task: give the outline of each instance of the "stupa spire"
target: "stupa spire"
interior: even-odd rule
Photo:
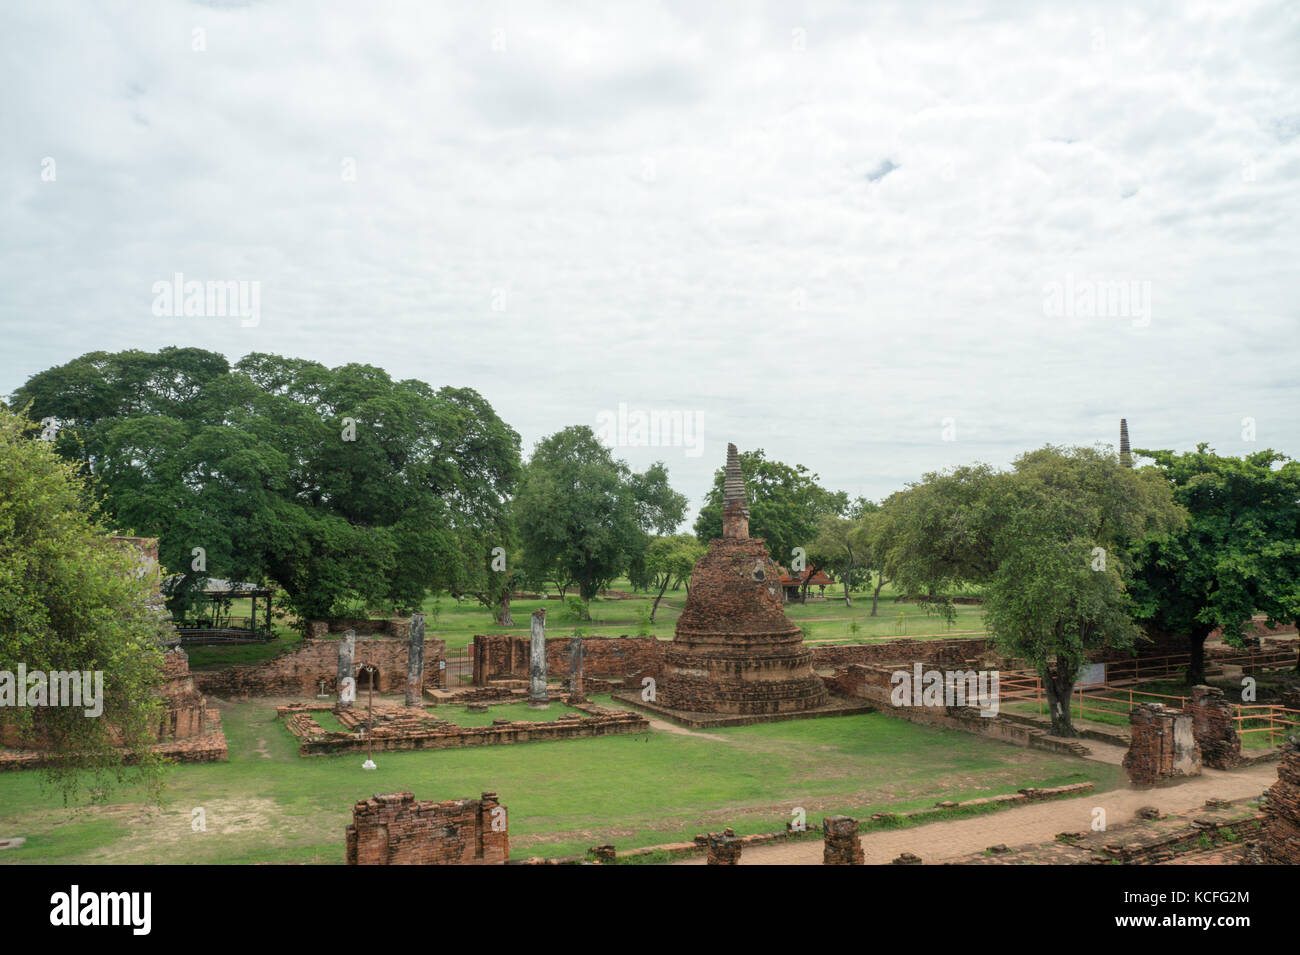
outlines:
[[[723,537],[731,539],[749,539],[748,519],[750,514],[744,478],[740,466],[737,448],[734,443],[729,443],[724,478],[723,513]]]
[[[1127,423],[1126,419],[1122,418],[1120,424],[1120,436],[1119,459],[1121,466],[1129,468],[1133,467]]]

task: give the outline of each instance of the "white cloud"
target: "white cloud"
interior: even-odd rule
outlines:
[[[1189,446],[1199,440],[1241,453],[1240,417],[1259,420],[1259,443],[1300,455],[1295,382],[1300,155],[1300,24],[1284,4],[1098,4],[1082,14],[1016,4],[725,7],[677,4],[323,7],[306,1],[240,6],[33,4],[0,10],[0,76],[6,87],[0,241],[0,391],[88,350],[194,344],[238,357],[252,349],[386,367],[393,375],[479,388],[527,442],[620,405],[700,411],[706,449],[624,449],[634,465],[666,457],[676,485],[698,503],[729,440],[810,467],[834,487],[880,497],[924,471],[981,458],[999,463],[1042,442],[1115,441],[1119,416],[1128,417],[1135,446]],[[151,315],[152,283],[173,274],[263,282],[261,325]],[[1043,286],[1066,276],[1151,282],[1151,324],[1045,317]],[[57,181],[40,181],[45,156],[57,160]],[[944,417],[956,419],[957,442],[940,440]],[[192,50],[194,28],[205,29],[206,51]]]

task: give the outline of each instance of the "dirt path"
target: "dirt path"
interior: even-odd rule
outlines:
[[[866,864],[885,864],[907,851],[921,857],[925,864],[935,864],[980,851],[999,843],[1013,847],[1050,841],[1057,833],[1090,829],[1094,807],[1104,807],[1110,827],[1134,821],[1137,809],[1152,805],[1167,813],[1197,808],[1210,798],[1237,799],[1258,795],[1276,779],[1276,763],[1265,763],[1228,772],[1205,769],[1202,775],[1172,787],[1149,791],[1119,789],[1066,800],[1036,803],[983,816],[934,823],[901,830],[882,830],[861,835]],[[823,844],[818,838],[803,841],[744,848],[740,864],[773,865],[822,865]],[[702,855],[675,863],[681,865],[704,865]],[[1089,741],[1089,748],[1120,749]],[[1111,753],[1097,755],[1109,763]]]
[[[700,732],[665,721],[652,718],[648,718],[649,725],[654,730],[667,732],[677,735],[683,735],[705,740],[727,743],[734,743],[735,741],[726,737],[704,732]]]
[[[1088,739],[1076,740],[1089,749],[1091,758],[1097,761],[1120,766],[1128,748],[1122,745],[1106,743]]]

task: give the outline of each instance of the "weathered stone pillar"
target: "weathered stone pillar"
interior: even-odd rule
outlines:
[[[584,653],[582,637],[574,637],[570,639],[569,652],[570,671],[569,688],[570,695],[583,696],[583,659]]]
[[[824,842],[823,865],[863,865],[865,856],[860,842],[858,820],[842,815],[836,815],[823,818],[823,832]]]
[[[543,709],[549,706],[547,691],[547,670],[545,628],[545,610],[540,608],[531,613],[530,662],[530,682],[529,705],[535,709]]]
[[[424,636],[426,619],[424,613],[413,613],[411,617],[405,695],[405,706],[423,706]]]
[[[1145,787],[1166,783],[1176,778],[1201,774],[1201,753],[1194,734],[1192,715],[1155,703],[1136,705],[1130,714],[1130,748],[1123,760],[1122,764],[1134,786]]]
[[[338,650],[338,665],[337,676],[338,698],[337,707],[342,708],[350,708],[356,700],[356,682],[354,673],[355,639],[356,635],[354,630],[348,629],[339,641]]]
[[[707,865],[738,865],[740,860],[742,845],[741,841],[736,837],[733,829],[729,828],[720,833],[708,833]]]
[[[1194,736],[1202,754],[1203,765],[1216,769],[1227,770],[1238,766],[1242,761],[1242,742],[1235,723],[1233,705],[1225,698],[1222,689],[1203,685],[1193,687],[1187,710],[1192,715]]]

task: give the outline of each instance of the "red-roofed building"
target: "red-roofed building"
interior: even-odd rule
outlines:
[[[784,590],[786,602],[799,599],[806,572],[792,575],[784,567],[778,566],[781,585]],[[808,585],[820,588],[819,593],[824,596],[825,587],[834,585],[835,581],[822,570],[816,569]]]

